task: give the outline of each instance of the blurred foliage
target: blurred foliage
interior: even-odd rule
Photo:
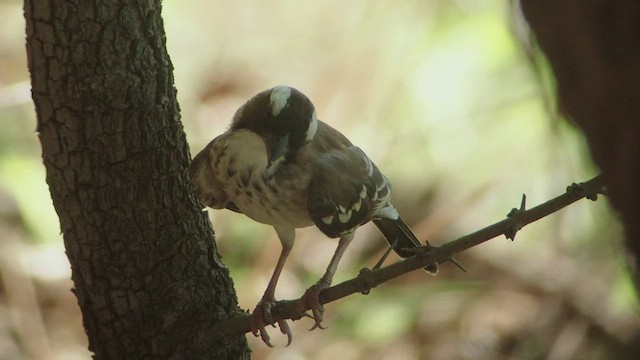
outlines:
[[[365,150],[394,183],[394,203],[420,236],[438,244],[500,220],[526,192],[530,207],[562,192],[571,182],[584,180],[598,172],[589,161],[584,139],[549,110],[548,68],[532,65],[517,36],[525,29],[503,0],[484,0],[373,2],[364,0],[308,2],[294,1],[169,1],[163,1],[166,32],[184,124],[194,154],[225,129],[235,110],[253,94],[280,83],[297,87],[314,101],[320,118],[337,128]],[[596,359],[605,358],[639,330],[638,301],[625,267],[620,228],[604,198],[595,203],[582,201],[522,230],[513,243],[498,238],[458,256],[470,273],[465,274],[445,263],[435,279],[417,271],[373,290],[369,296],[355,296],[327,306],[325,331],[306,332],[311,325],[307,320],[293,322],[294,342],[290,347],[268,348],[250,336],[255,359],[361,359]],[[0,2],[0,120],[4,125],[0,137],[0,237],[5,255],[0,257],[0,359],[83,359],[89,357],[75,299],[70,292],[70,274],[40,159],[24,49],[24,25],[20,1]],[[273,229],[226,211],[211,212],[221,254],[233,277],[241,306],[251,309],[260,298],[281,248]],[[322,274],[337,243],[311,228],[298,230],[298,240],[282,275],[277,294],[279,298],[296,298]],[[337,273],[336,282],[352,277],[364,266],[370,266],[385,249],[384,242],[370,225],[360,229]],[[285,344],[273,330],[275,343]]]

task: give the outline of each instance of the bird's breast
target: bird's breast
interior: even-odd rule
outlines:
[[[297,173],[290,165],[282,165],[275,172],[267,168],[266,146],[261,137],[251,131],[237,130],[224,139],[215,153],[219,154],[218,158],[213,160],[214,171],[230,200],[247,216],[256,221],[274,226],[291,227],[297,228],[309,226],[313,224],[307,210],[307,191],[309,183],[308,176],[304,176],[304,171]]]

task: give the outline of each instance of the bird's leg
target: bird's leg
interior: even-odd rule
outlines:
[[[353,238],[354,236],[354,231],[341,237],[336,250],[329,264],[325,273],[318,282],[306,290],[306,291],[302,298],[303,298],[307,306],[309,306],[312,311],[313,317],[315,321],[315,325],[310,330],[317,328],[325,329],[321,324],[323,320],[324,307],[319,301],[319,293],[330,286],[334,275],[337,269],[338,264],[347,247]]]
[[[251,330],[255,337],[260,336],[264,343],[273,348],[270,338],[264,327],[273,322],[273,317],[271,313],[271,309],[275,304],[275,291],[277,283],[288,256],[293,246],[294,230],[288,231],[282,231],[276,228],[282,244],[282,250],[272,276],[266,289],[261,299],[256,306],[251,316]],[[287,336],[287,347],[292,342],[292,334],[288,323],[284,320],[279,320],[278,324],[281,332]]]

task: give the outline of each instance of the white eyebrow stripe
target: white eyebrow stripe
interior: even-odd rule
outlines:
[[[270,96],[270,104],[273,116],[277,116],[286,105],[291,94],[291,88],[287,86],[277,86],[272,89]]]

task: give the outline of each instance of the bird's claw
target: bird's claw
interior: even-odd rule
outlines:
[[[305,316],[312,318],[316,323],[308,330],[311,331],[317,328],[322,329],[327,329],[322,324],[324,311],[324,307],[319,301],[319,293],[325,288],[319,284],[315,284],[308,289],[303,296],[306,305],[311,309],[312,315],[305,313]]]
[[[270,309],[275,305],[275,300],[268,301],[264,299],[257,304],[251,315],[251,331],[255,337],[259,336],[266,345],[273,348],[275,346],[271,343],[271,339],[265,328],[268,324],[275,328],[276,326]],[[291,330],[286,320],[279,320],[277,323],[281,333],[287,335],[287,347],[291,344],[293,338]]]
[[[290,328],[287,321],[283,320],[278,321],[278,323],[281,333],[287,336],[287,342],[286,346],[288,347],[291,343],[293,338],[291,329]]]

